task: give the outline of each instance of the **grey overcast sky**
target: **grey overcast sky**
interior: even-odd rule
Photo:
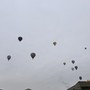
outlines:
[[[90,66],[90,34],[90,0],[0,0],[0,87],[4,90],[25,90],[26,88],[30,88],[33,90],[65,90],[76,83],[78,80],[79,82],[79,76],[83,76],[83,80],[90,80],[90,70],[89,72]],[[30,54],[31,52],[35,52],[36,56],[34,60],[31,59]],[[72,71],[71,68],[75,66],[76,65],[78,66],[78,70]],[[18,36],[22,36],[23,38],[22,42],[18,42]],[[7,60],[7,55],[11,55],[12,57],[10,61]],[[53,46],[53,41],[57,42],[57,46]],[[73,65],[72,66],[71,60],[75,60],[75,64]],[[64,67],[63,62],[67,62],[65,66]],[[83,49],[87,46],[87,50]]]

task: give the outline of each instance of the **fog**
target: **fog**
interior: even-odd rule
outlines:
[[[4,90],[24,90],[27,88],[29,88],[33,90],[65,90],[73,85],[79,81],[79,76],[82,76],[82,80],[90,80],[90,70],[89,72],[90,64],[90,47],[89,49],[90,43],[89,39],[90,37],[90,0],[0,0],[0,88]],[[33,52],[37,54],[33,60],[30,55]],[[78,69],[73,71],[70,69],[75,66],[78,66]],[[17,39],[20,35],[23,39],[21,42]],[[11,58],[8,62],[7,57],[9,55],[11,55]],[[71,60],[75,60],[75,64],[72,64]],[[53,42],[57,43],[54,47]],[[67,63],[65,64],[67,65],[63,65],[63,62]],[[84,48],[86,47],[87,49]]]

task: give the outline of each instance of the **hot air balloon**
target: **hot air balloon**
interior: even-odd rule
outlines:
[[[62,63],[65,65],[66,65],[66,62]]]
[[[72,64],[76,63],[74,62],[76,61],[72,60]]]
[[[79,79],[82,80],[82,76],[79,76]]]
[[[74,68],[71,68],[72,71],[74,71]]]
[[[27,90],[33,90],[29,88],[26,88],[28,89],[24,89]]]
[[[18,40],[21,41],[24,39],[20,36],[19,38],[18,36]]]
[[[76,71],[78,68],[78,66],[75,66]]]
[[[56,46],[57,42],[53,42],[53,45]]]
[[[33,59],[34,59],[36,55],[35,53],[31,53],[32,60]]]
[[[7,57],[8,61],[12,58],[11,57],[9,54]]]
[[[85,47],[85,51],[87,48],[88,47]]]

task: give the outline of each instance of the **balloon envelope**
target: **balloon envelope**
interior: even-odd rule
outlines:
[[[88,47],[85,47],[85,51],[87,48]]]
[[[66,65],[66,62],[62,63],[65,65]]]
[[[55,42],[53,42],[53,44],[55,47],[57,43]]]
[[[34,59],[36,55],[35,53],[31,53],[32,60],[33,59]]]
[[[18,40],[21,41],[24,39],[20,36],[19,38],[18,36]]]
[[[11,57],[9,54],[7,57],[8,61],[12,58]]]
[[[74,71],[74,68],[71,68],[72,71]]]
[[[76,71],[78,68],[78,66],[75,66]]]
[[[79,76],[79,79],[82,80],[82,76]]]
[[[75,62],[73,59],[72,61],[73,65]]]

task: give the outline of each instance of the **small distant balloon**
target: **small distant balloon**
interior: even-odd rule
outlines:
[[[85,51],[87,48],[88,47],[85,47]]]
[[[21,36],[17,38],[19,39],[18,40],[21,42],[23,39]]]
[[[31,53],[32,60],[33,59],[34,59],[36,55],[36,53]]]
[[[71,68],[72,71],[74,71],[74,68]]]
[[[76,63],[74,62],[76,61],[72,60],[72,64]]]
[[[66,62],[62,63],[65,65],[66,65]]]
[[[76,71],[78,68],[78,66],[75,66]]]
[[[7,57],[8,61],[12,58],[11,57],[9,54]]]
[[[79,79],[82,80],[82,76],[79,76]]]
[[[57,42],[53,42],[53,45],[56,46]]]

